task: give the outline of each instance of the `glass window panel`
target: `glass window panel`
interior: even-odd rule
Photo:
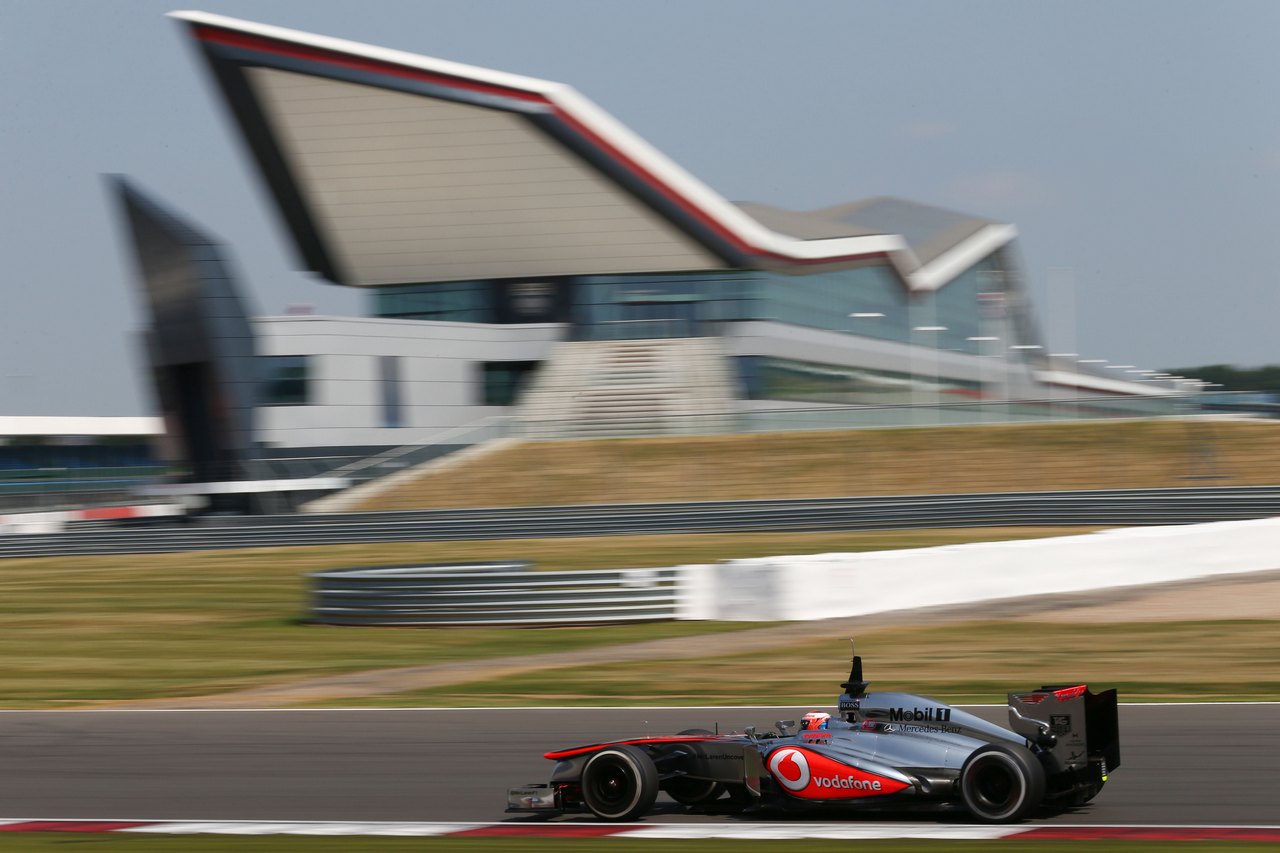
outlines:
[[[381,288],[373,300],[373,316],[426,320],[442,320],[472,322],[493,322],[493,308],[491,304],[492,283],[485,281],[471,281],[436,284],[415,284]]]
[[[524,386],[532,377],[541,362],[534,361],[512,361],[508,362],[482,362],[483,386],[483,404],[490,406],[508,406],[514,404]]]
[[[913,390],[918,386],[937,391],[936,378],[918,378],[909,373],[875,370],[860,367],[815,363],[765,357],[749,357],[752,361],[739,364],[739,371],[750,398],[843,404],[876,405],[892,405],[913,402]],[[979,391],[977,383],[946,379],[946,391]]]
[[[307,356],[292,356],[259,356],[261,379],[259,387],[259,406],[292,406],[309,404],[309,365]]]

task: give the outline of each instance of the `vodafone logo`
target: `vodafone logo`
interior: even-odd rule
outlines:
[[[852,790],[880,792],[883,784],[877,780],[860,779],[852,775],[843,777],[825,778],[818,778],[814,780],[818,788],[848,789]]]
[[[781,785],[790,791],[798,792],[808,787],[811,777],[808,761],[804,753],[796,749],[786,748],[777,751],[771,756],[768,765],[770,772]]]
[[[866,771],[803,747],[783,747],[772,752],[767,759],[767,767],[774,780],[791,795],[804,800],[831,800],[878,796],[897,793],[910,785],[906,782]]]

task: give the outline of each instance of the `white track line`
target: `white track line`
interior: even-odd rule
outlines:
[[[420,712],[577,711],[688,711],[708,710],[713,711],[794,710],[801,707],[824,706],[831,703],[814,702],[785,705],[705,706],[686,705],[678,706],[595,706],[577,705],[555,706],[411,707],[382,707],[378,706],[305,708],[281,707],[247,708],[131,708],[127,707],[36,709],[0,709],[0,714],[139,713],[311,713],[376,712],[391,713]],[[1119,707],[1172,707],[1267,706],[1280,705],[1280,700],[1246,700],[1240,701],[1136,702],[1121,702]],[[951,706],[957,708],[1005,708],[1004,704],[991,703],[987,704],[961,704]]]
[[[170,834],[435,837],[489,831],[488,835],[550,838],[571,836],[584,829],[583,837],[614,837],[656,839],[697,839],[710,838],[788,840],[813,838],[845,840],[909,839],[986,840],[1020,836],[1052,838],[1054,831],[1094,831],[1106,839],[1108,830],[1114,830],[1113,838],[1128,838],[1132,830],[1191,833],[1188,840],[1206,832],[1280,833],[1280,825],[1214,824],[1059,824],[1050,823],[992,826],[969,824],[910,823],[830,821],[824,822],[662,824],[645,823],[511,822],[500,823],[325,821],[165,821],[35,818],[31,819],[0,819],[0,826],[14,827],[24,823],[45,824],[32,832],[50,831],[53,824],[59,832],[76,832],[76,825],[97,826],[123,824],[117,828],[89,829],[93,832],[112,833]]]
[[[120,832],[160,834],[280,835],[345,836],[360,836],[367,835],[429,837],[453,834],[462,831],[490,826],[490,824],[470,824],[466,825],[422,822],[238,822],[223,821],[181,822],[165,821],[145,826],[125,828]]]
[[[777,824],[694,824],[651,826],[626,832],[626,838],[665,839],[694,839],[711,838],[757,840],[835,839],[840,840],[912,839],[993,840],[1026,832],[1029,827],[919,824],[781,823]]]

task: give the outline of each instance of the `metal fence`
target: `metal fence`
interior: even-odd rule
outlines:
[[[421,541],[505,539],[575,536],[784,531],[835,531],[982,526],[1110,526],[1179,524],[1280,516],[1280,486],[890,496],[753,501],[531,507],[256,517],[212,518],[205,523],[159,528],[83,530],[51,535],[13,535],[0,537],[0,557],[21,557],[190,551],[232,548]]]
[[[416,626],[458,626],[503,625],[536,626],[669,620],[676,617],[680,570],[673,568],[596,571],[532,571],[525,562],[353,568],[312,573],[312,612],[314,621],[337,625]]]
[[[164,471],[154,467],[133,467],[66,469],[31,471],[7,471],[0,475],[0,513],[27,511],[42,511],[133,502],[135,490],[162,481]]]
[[[554,440],[591,437],[595,429],[602,435],[653,436],[821,431],[1036,423],[1177,417],[1200,412],[1197,396],[1189,394],[1167,394],[1156,396],[1105,397],[883,404],[781,404],[759,401],[723,411],[650,413],[642,415],[608,414],[587,422],[572,412],[530,420],[512,418],[503,427],[504,434],[527,440]]]
[[[510,435],[513,418],[508,416],[492,416],[455,428],[433,432],[416,442],[403,444],[366,458],[352,461],[328,470],[327,475],[345,478],[357,483],[379,478],[423,463],[455,451]]]
[[[868,405],[813,407],[760,407],[742,412],[736,426],[742,432],[768,432],[1003,424],[1170,417],[1198,413],[1199,407],[1195,395],[1161,395],[1157,396],[1102,397],[992,401],[985,400],[928,404]]]

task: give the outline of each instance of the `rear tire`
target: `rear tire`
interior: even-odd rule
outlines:
[[[647,812],[655,802],[659,787],[657,770],[647,753],[631,744],[601,749],[587,761],[582,774],[582,792],[584,802],[599,819],[611,821],[632,821]]]
[[[977,749],[966,761],[960,773],[960,790],[964,806],[978,820],[987,823],[1009,823],[1021,821],[1042,803],[1045,792],[1045,772],[1038,759],[1024,747],[990,744]]]

